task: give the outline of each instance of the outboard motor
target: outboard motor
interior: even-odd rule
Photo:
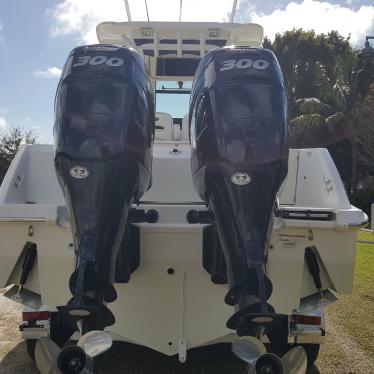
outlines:
[[[225,302],[236,307],[236,312],[227,323],[228,327],[237,331],[238,335],[256,335],[259,326],[279,325],[279,319],[284,319],[282,315],[276,315],[274,310],[267,302],[273,287],[271,281],[266,275],[266,261],[270,235],[272,227],[271,221],[276,203],[276,194],[287,173],[288,152],[287,135],[287,98],[281,71],[275,56],[271,51],[260,48],[238,47],[229,47],[208,52],[202,59],[196,73],[191,95],[190,110],[190,131],[192,151],[192,172],[195,187],[200,196],[208,205],[213,212],[220,242],[222,246],[227,266],[229,289]]]
[[[154,130],[154,108],[153,95],[147,72],[142,58],[135,50],[107,45],[90,45],[76,48],[71,52],[65,65],[56,95],[54,135],[55,141],[55,166],[58,179],[65,196],[71,219],[77,257],[76,269],[70,278],[69,284],[73,297],[66,306],[57,307],[67,321],[76,328],[78,320],[83,333],[93,330],[101,330],[115,322],[113,315],[107,307],[105,303],[113,302],[117,296],[113,284],[116,259],[125,231],[129,209],[132,203],[137,201],[151,185],[151,152]]]

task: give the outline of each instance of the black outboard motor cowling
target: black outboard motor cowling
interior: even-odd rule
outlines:
[[[70,54],[63,71],[56,95],[54,135],[55,141],[55,166],[59,182],[63,190],[71,217],[77,257],[76,269],[70,279],[70,289],[74,298],[66,305],[58,308],[74,325],[77,319],[84,319],[86,330],[99,329],[114,323],[114,317],[104,303],[115,301],[116,295],[113,283],[116,260],[125,230],[128,212],[132,203],[137,201],[151,185],[151,156],[154,127],[154,105],[152,89],[142,57],[136,51],[109,45],[93,45],[75,48]]]
[[[243,327],[245,316],[249,314],[258,321],[266,320],[261,316],[275,312],[267,302],[272,292],[272,285],[265,273],[268,239],[271,229],[271,219],[276,200],[276,194],[287,173],[288,150],[287,135],[287,99],[281,71],[275,56],[271,51],[259,48],[234,47],[214,50],[206,54],[201,61],[195,76],[192,90],[190,106],[190,130],[192,150],[192,173],[195,187],[201,198],[206,201],[214,213],[219,236],[226,260],[230,290],[225,300],[228,305],[237,305],[236,312],[227,323],[228,327],[236,329],[239,334],[247,334],[248,325]]]

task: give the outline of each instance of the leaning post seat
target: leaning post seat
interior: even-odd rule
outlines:
[[[169,113],[161,112],[156,112],[155,117],[155,140],[158,141],[169,141],[173,140],[173,132],[174,134],[173,127],[173,118]]]
[[[187,113],[188,114],[184,115],[182,122],[182,140],[185,141],[189,141],[189,114]]]

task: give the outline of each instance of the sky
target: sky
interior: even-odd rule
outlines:
[[[123,0],[0,0],[0,132],[20,123],[26,130],[34,130],[39,136],[40,142],[52,143],[53,115],[53,103],[61,69],[70,50],[79,45],[97,42],[95,26],[102,21],[127,21],[126,8]],[[351,43],[358,48],[364,45],[365,35],[374,35],[374,0],[293,0],[239,0],[234,22],[254,22],[263,25],[266,36],[273,38],[276,33],[296,28],[312,29],[319,33],[335,29],[345,36],[351,35]],[[232,7],[232,0],[183,0],[183,12],[182,21],[211,21],[226,22]],[[178,21],[180,0],[147,0],[150,19],[154,21]],[[146,12],[143,0],[129,0],[133,20],[146,20]]]

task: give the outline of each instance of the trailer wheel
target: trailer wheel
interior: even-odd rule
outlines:
[[[37,341],[37,339],[27,339],[26,342],[26,346],[29,357],[34,361],[35,361],[35,349]]]

